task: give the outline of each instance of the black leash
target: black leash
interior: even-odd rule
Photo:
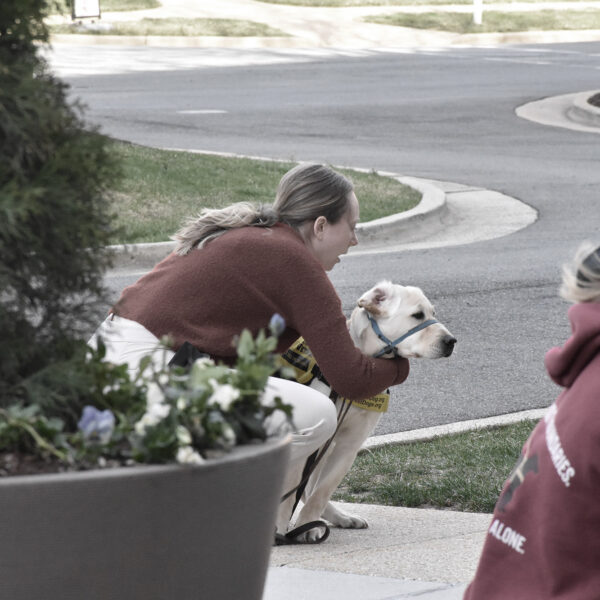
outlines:
[[[281,498],[280,503],[289,498],[292,494],[296,493],[296,499],[290,517],[295,511],[305,489],[309,479],[331,444],[339,430],[343,422],[352,403],[349,399],[342,398],[342,403],[339,409],[336,429],[334,433],[321,448],[314,453],[308,458],[303,471],[300,483]]]
[[[339,410],[336,429],[334,433],[320,450],[315,451],[307,460],[304,467],[300,483],[282,497],[280,502],[283,502],[293,494],[296,493],[295,501],[290,514],[290,520],[293,515],[304,492],[309,479],[312,474],[330,446],[342,423],[352,403],[352,402],[346,399],[342,399],[342,403]],[[288,545],[300,543],[296,538],[301,535],[309,531],[318,527],[324,529],[324,535],[311,542],[301,542],[317,544],[323,542],[329,537],[330,529],[326,522],[321,520],[306,523],[284,534],[275,533],[275,545]]]
[[[295,538],[302,534],[307,532],[317,527],[324,528],[325,532],[322,536],[311,542],[302,542],[307,543],[318,544],[324,542],[329,537],[330,529],[324,521],[319,520],[306,523],[282,535],[277,533],[275,535],[275,545],[288,545],[297,544],[298,542]]]

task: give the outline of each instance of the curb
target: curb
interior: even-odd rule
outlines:
[[[247,36],[249,37],[201,36],[132,36],[77,34],[53,34],[51,38],[51,43],[79,46],[100,46],[104,45],[130,47],[177,48],[211,48],[252,49],[265,48],[282,49],[289,48],[302,49],[314,46],[301,39],[274,36],[270,37]]]
[[[600,92],[600,90],[592,90],[580,93],[579,93],[574,96],[572,100],[572,104],[567,110],[567,117],[574,121],[590,126],[600,127],[600,108],[593,105],[588,102],[589,98]]]
[[[418,205],[408,211],[359,224],[357,230],[360,244],[368,248],[386,241],[391,237],[400,235],[404,232],[413,231],[436,224],[441,224],[441,220],[447,211],[446,194],[443,190],[426,180],[384,172],[375,172],[379,175],[392,178],[420,192],[422,197]],[[132,271],[142,269],[150,269],[173,251],[176,244],[173,240],[155,243],[145,243],[118,245],[109,246],[113,262],[110,271]],[[366,170],[355,168],[357,172],[366,172]]]
[[[453,34],[446,32],[447,36],[424,44],[411,40],[393,45],[378,46],[370,41],[361,42],[354,40],[348,44],[340,43],[332,45],[312,42],[305,39],[292,36],[288,37],[270,37],[250,36],[244,37],[226,36],[131,36],[76,34],[55,34],[51,36],[51,43],[68,44],[76,46],[89,45],[100,45],[167,48],[214,48],[247,49],[269,48],[278,49],[300,49],[323,48],[362,50],[378,50],[419,46],[448,47],[478,47],[526,44],[573,43],[577,42],[596,41],[600,38],[600,30],[588,30],[566,31],[550,31],[503,33]],[[422,34],[423,30],[416,30],[417,34]]]
[[[379,175],[390,177],[405,185],[414,189],[422,194],[421,200],[417,206],[405,212],[380,218],[363,224],[359,224],[357,231],[360,245],[367,248],[389,241],[391,237],[398,237],[410,232],[414,232],[425,227],[429,228],[433,225],[441,226],[443,217],[448,213],[445,191],[427,180],[406,176],[398,176],[390,173],[378,172]]]
[[[486,418],[463,421],[437,426],[402,432],[369,437],[364,443],[360,451],[363,452],[381,448],[390,445],[408,444],[417,442],[430,441],[437,438],[460,433],[490,429],[531,420],[539,421],[546,414],[547,408],[533,409]]]

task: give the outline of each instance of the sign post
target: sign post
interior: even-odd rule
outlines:
[[[483,2],[483,0],[473,0],[473,21],[475,25],[482,25]]]

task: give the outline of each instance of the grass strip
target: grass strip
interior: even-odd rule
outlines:
[[[190,37],[203,36],[248,37],[289,37],[283,32],[262,23],[237,19],[183,18],[144,18],[136,21],[112,22],[109,27],[95,27],[73,23],[50,25],[50,31],[54,34],[64,34],[73,33],[95,35],[150,36],[186,36]]]
[[[271,204],[274,200],[276,189],[281,176],[297,163],[279,162],[162,150],[114,141],[111,151],[116,154],[124,173],[122,181],[115,183],[113,205],[116,216],[116,227],[122,231],[113,240],[113,244],[166,241],[188,217],[197,215],[203,207],[217,208],[241,201]],[[392,179],[373,173],[361,173],[349,170],[339,169],[353,181],[361,207],[362,222],[405,211],[417,205],[422,196],[419,192]]]
[[[158,0],[100,0],[102,12],[121,11],[146,10],[160,7],[162,3]]]
[[[348,502],[410,507],[447,509],[469,512],[492,512],[504,483],[508,478],[520,455],[522,446],[538,421],[525,421],[513,425],[446,436],[429,441],[389,446],[360,454],[346,477],[334,495],[334,500]]]
[[[408,28],[437,30],[463,34],[472,33],[505,33],[531,31],[577,30],[600,29],[600,10],[596,9],[574,10],[557,10],[546,9],[535,11],[511,12],[503,12],[484,9],[482,25],[474,25],[472,13],[442,12],[430,12],[417,14],[397,13],[390,15],[376,15],[363,18],[366,22],[387,25],[399,26]]]

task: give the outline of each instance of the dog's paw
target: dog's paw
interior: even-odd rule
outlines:
[[[315,527],[304,534],[304,540],[308,543],[319,543],[323,538],[326,534],[326,531],[324,527]]]
[[[323,542],[329,537],[330,531],[328,524],[321,520],[316,520],[300,525],[289,531],[285,535],[275,534],[275,545],[294,544],[315,544]]]
[[[368,523],[364,518],[347,513],[337,506],[330,502],[323,513],[323,517],[337,527],[351,529],[363,529],[368,528]]]
[[[340,528],[357,529],[363,529],[368,528],[368,522],[364,518],[348,514],[344,514],[338,521],[335,525]]]

